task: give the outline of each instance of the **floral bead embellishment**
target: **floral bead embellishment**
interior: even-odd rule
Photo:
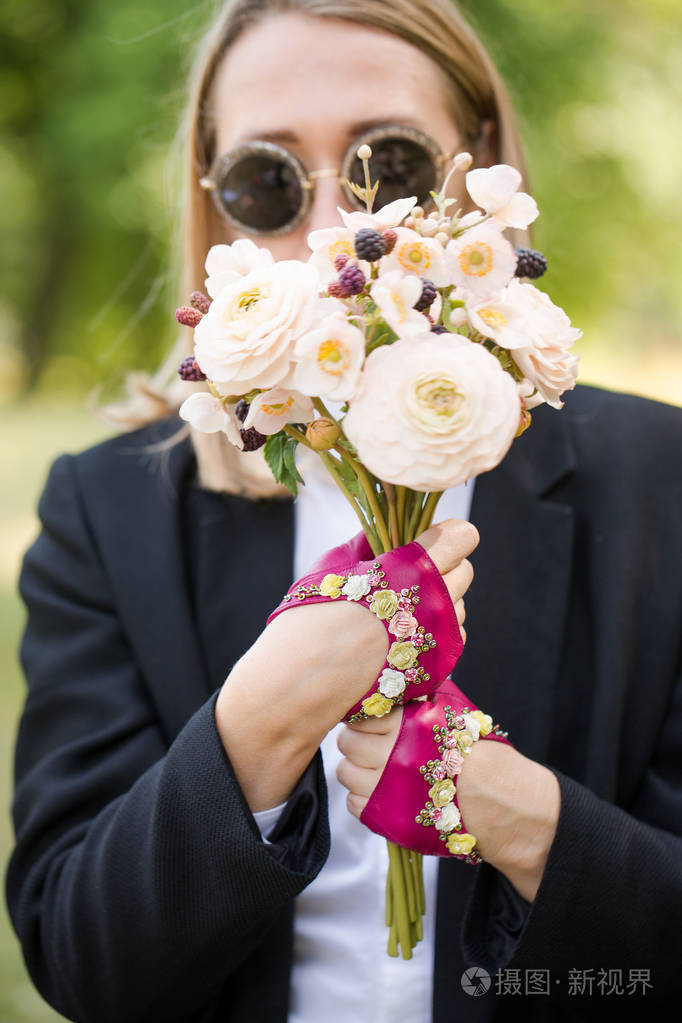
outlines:
[[[379,677],[379,692],[389,698],[395,698],[401,695],[406,686],[406,679],[403,672],[389,668],[385,668]]]
[[[332,573],[325,576],[320,582],[319,591],[321,595],[334,599],[338,598],[341,594],[341,588],[346,581],[346,577],[337,575]]]
[[[371,717],[380,717],[390,712],[394,705],[392,701],[384,696],[379,692],[376,692],[370,696],[365,698],[362,702],[362,708],[365,715]]]
[[[455,801],[457,787],[452,779],[461,772],[465,757],[470,754],[474,743],[492,733],[506,739],[508,734],[492,723],[492,718],[479,710],[470,712],[466,706],[461,713],[455,714],[450,706],[444,706],[445,724],[441,726],[434,725],[433,736],[439,756],[418,768],[429,786],[428,799],[416,818],[416,822],[426,827],[435,826],[451,855],[464,858],[469,863],[483,862],[476,848],[476,837],[462,829],[461,812]]]
[[[388,631],[399,639],[406,639],[412,637],[416,632],[418,625],[417,619],[411,614],[404,610],[399,610],[392,617],[388,625]]]
[[[413,643],[407,642],[393,642],[388,652],[387,657],[388,664],[392,667],[403,670],[413,668],[417,662],[418,652]]]
[[[360,600],[370,592],[371,588],[371,583],[368,574],[360,575],[350,574],[346,582],[341,591],[349,600],[356,601]]]
[[[378,618],[386,621],[391,620],[398,609],[399,599],[398,595],[391,589],[378,590],[373,596],[369,608]]]

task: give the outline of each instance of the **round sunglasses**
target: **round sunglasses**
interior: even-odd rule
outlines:
[[[366,132],[348,147],[340,170],[324,169],[308,172],[298,158],[286,148],[272,142],[255,140],[246,142],[217,158],[208,175],[200,179],[200,186],[209,192],[220,214],[235,227],[254,235],[278,235],[290,232],[306,217],[311,204],[316,180],[323,177],[333,177],[339,180],[351,208],[365,210],[365,204],[351,191],[348,181],[360,186],[365,184],[363,164],[356,154],[361,145],[368,144],[373,152],[369,162],[371,180],[380,182],[373,208],[378,209],[398,198],[414,195],[422,207],[430,202],[430,193],[442,184],[444,167],[454,154],[444,154],[434,140],[417,129],[400,125],[386,125]]]

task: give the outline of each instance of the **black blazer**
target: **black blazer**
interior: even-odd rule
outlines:
[[[153,1021],[285,1021],[292,952],[292,900],[320,871],[329,849],[325,786],[318,754],[292,796],[270,846],[263,844],[215,730],[213,707],[219,680],[206,677],[188,597],[182,510],[194,459],[186,441],[164,456],[145,449],[180,425],[172,419],[55,462],[40,504],[43,532],[26,556],[20,584],[30,614],[22,650],[29,692],[18,735],[14,816],[17,839],[6,878],[9,909],[32,977],[42,995],[67,1017],[86,1023]],[[491,866],[440,861],[434,1006],[435,1023],[515,1019],[521,1009],[528,1021],[626,1018],[636,1001],[596,986],[600,970],[621,969],[624,990],[635,968],[652,972],[642,1007],[673,1008],[681,991],[682,836],[682,690],[680,644],[682,613],[682,413],[677,408],[588,388],[577,388],[560,414],[544,406],[499,468],[477,479],[471,515],[482,535],[467,605],[468,646],[455,672],[459,686],[504,725],[520,752],[554,769],[561,786],[562,812],[541,885],[532,906]],[[226,584],[223,624],[244,619],[244,605],[234,581],[261,569],[248,604],[247,629],[233,629],[235,659],[251,641],[291,580],[293,521],[291,502],[251,502],[230,497],[234,527],[225,538]],[[461,987],[461,973],[471,965],[505,971],[503,993],[471,997]],[[569,970],[593,970],[593,998],[572,993]],[[530,970],[549,970],[550,995],[524,993]]]

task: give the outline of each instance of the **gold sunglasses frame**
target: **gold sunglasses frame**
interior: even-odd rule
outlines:
[[[407,139],[421,146],[431,156],[436,172],[435,190],[441,187],[444,177],[443,169],[455,153],[443,153],[437,142],[420,130],[407,125],[387,124],[367,131],[351,144],[345,153],[340,171],[330,167],[308,172],[300,160],[291,151],[276,143],[258,140],[247,141],[217,158],[212,165],[208,175],[200,177],[199,186],[209,193],[219,214],[235,228],[255,236],[275,236],[290,233],[304,220],[310,210],[316,180],[326,177],[334,177],[341,182],[344,192],[351,207],[358,211],[366,208],[347,184],[351,167],[360,146],[364,144],[369,145],[391,138]],[[246,225],[231,215],[221,201],[219,193],[219,182],[242,157],[261,153],[283,160],[294,171],[300,187],[302,199],[300,209],[292,219],[278,228],[271,230],[262,230]]]

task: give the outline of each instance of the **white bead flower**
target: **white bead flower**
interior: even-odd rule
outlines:
[[[356,601],[367,595],[370,591],[371,585],[367,575],[350,574],[342,589],[342,593],[350,600]]]
[[[455,803],[449,803],[442,807],[440,817],[435,823],[436,830],[446,833],[454,830],[461,820],[461,814]]]
[[[385,668],[379,678],[379,690],[381,694],[388,698],[394,698],[402,694],[406,687],[406,682],[404,673],[395,669]]]

